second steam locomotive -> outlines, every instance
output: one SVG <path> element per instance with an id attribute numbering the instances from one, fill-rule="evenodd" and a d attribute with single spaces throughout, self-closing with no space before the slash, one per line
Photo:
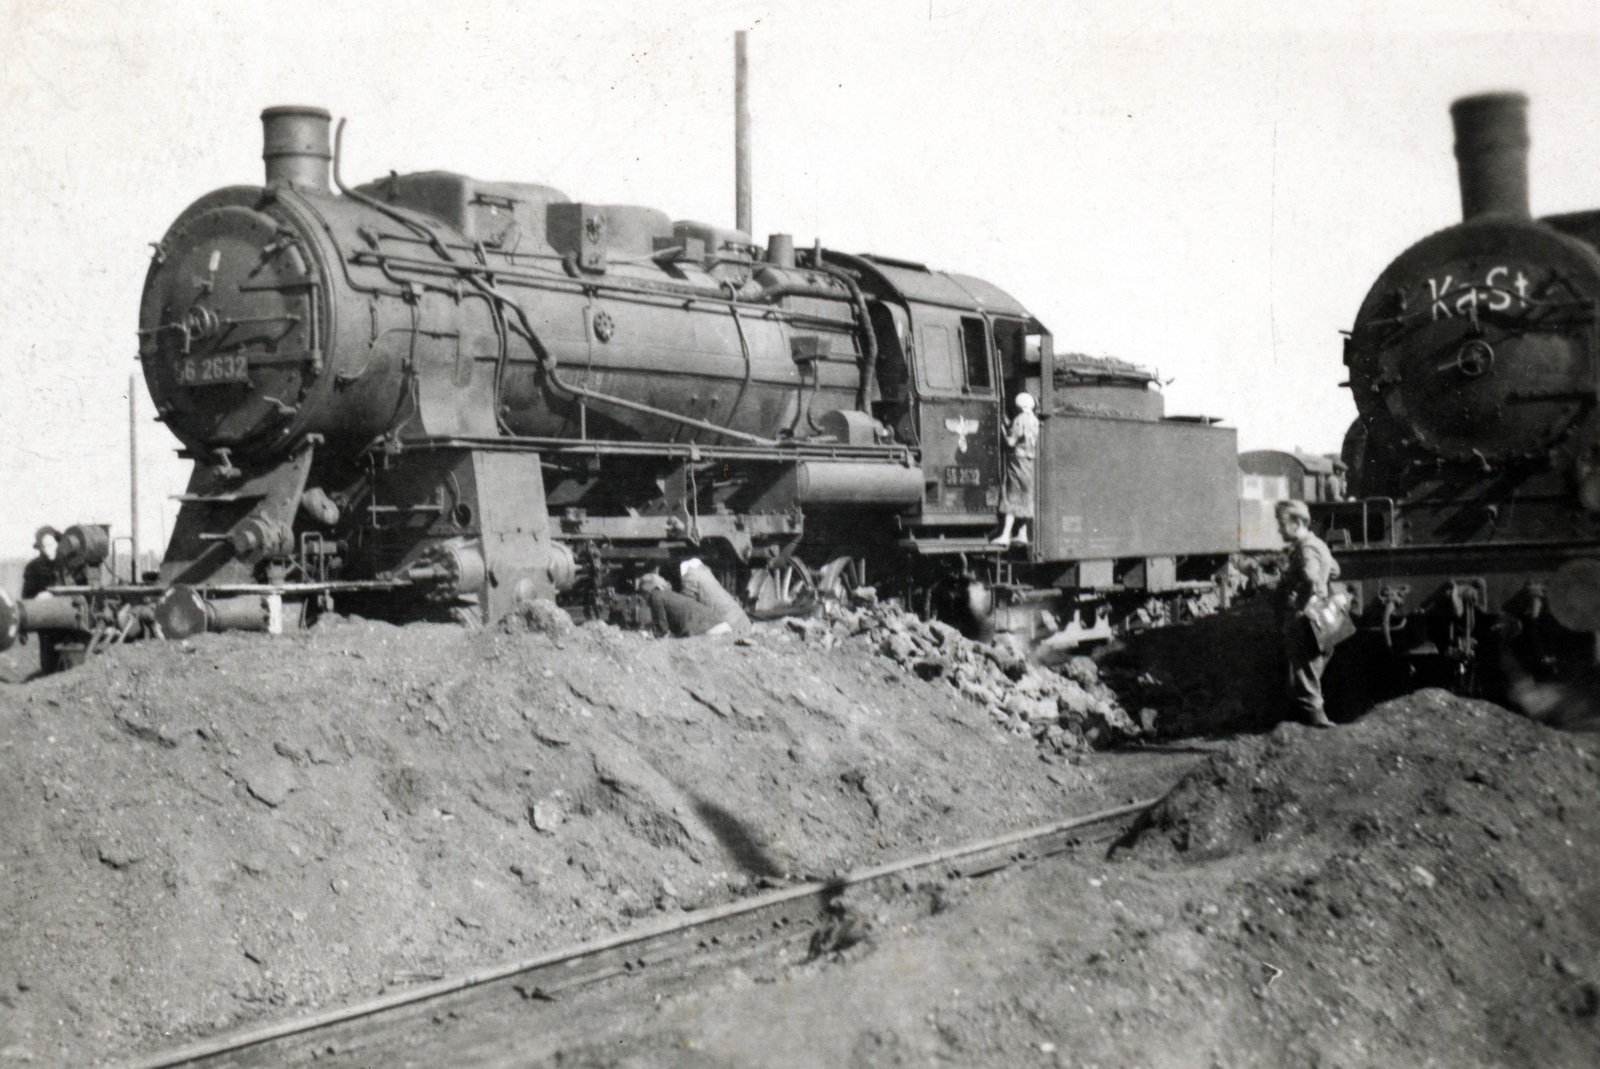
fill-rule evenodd
<path id="1" fill-rule="evenodd" d="M 683 557 L 700 556 L 762 611 L 781 612 L 827 585 L 872 582 L 928 611 L 950 609 L 1028 640 L 1050 630 L 1067 642 L 1108 634 L 1118 596 L 1145 606 L 1201 589 L 1239 540 L 1235 433 L 1208 420 L 1167 417 L 1152 374 L 1120 363 L 1055 353 L 1047 329 L 998 287 L 903 260 L 800 247 L 780 233 L 760 247 L 744 232 L 678 220 L 650 208 L 577 202 L 544 185 L 482 181 L 445 171 L 399 175 L 351 188 L 342 183 L 325 110 L 288 106 L 263 112 L 266 183 L 217 189 L 188 207 L 156 246 L 144 288 L 138 351 L 155 409 L 195 466 L 158 576 L 61 590 L 54 606 L 0 604 L 0 631 L 69 624 L 85 636 L 290 627 L 329 605 L 373 615 L 495 621 L 531 598 L 557 598 L 601 617 L 631 612 L 630 579 Z M 1022 391 L 1037 398 L 1041 421 L 1032 540 L 1026 546 L 992 546 L 1003 477 L 1003 420 Z"/>
<path id="2" fill-rule="evenodd" d="M 1317 509 L 1344 572 L 1361 595 L 1369 636 L 1410 678 L 1508 694 L 1533 708 L 1540 680 L 1575 680 L 1594 670 L 1600 607 L 1600 210 L 1531 218 L 1527 194 L 1525 97 L 1502 93 L 1463 98 L 1453 106 L 1463 219 L 1405 250 L 1372 284 L 1346 344 L 1345 362 L 1359 414 L 1343 445 L 1353 493 L 1362 501 Z"/>

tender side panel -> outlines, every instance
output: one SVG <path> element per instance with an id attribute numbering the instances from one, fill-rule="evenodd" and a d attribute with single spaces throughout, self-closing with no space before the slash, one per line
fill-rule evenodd
<path id="1" fill-rule="evenodd" d="M 1043 560 L 1064 560 L 1224 554 L 1237 548 L 1239 515 L 1235 430 L 1182 422 L 1158 422 L 1055 416 L 1044 422 L 1039 463 L 1037 515 L 1040 555 Z"/>

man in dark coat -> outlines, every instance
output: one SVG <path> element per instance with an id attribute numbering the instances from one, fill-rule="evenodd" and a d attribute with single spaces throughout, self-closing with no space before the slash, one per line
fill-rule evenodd
<path id="1" fill-rule="evenodd" d="M 35 598 L 50 586 L 59 583 L 57 559 L 59 533 L 53 527 L 43 526 L 36 533 L 34 547 L 38 555 L 25 566 L 23 577 L 22 599 Z"/>
<path id="2" fill-rule="evenodd" d="M 37 529 L 34 545 L 39 554 L 24 567 L 22 596 L 24 600 L 48 595 L 48 588 L 63 582 L 58 555 L 59 532 L 49 525 Z M 39 632 L 41 671 L 47 674 L 57 670 L 57 647 L 65 638 L 66 633 L 50 630 Z"/>

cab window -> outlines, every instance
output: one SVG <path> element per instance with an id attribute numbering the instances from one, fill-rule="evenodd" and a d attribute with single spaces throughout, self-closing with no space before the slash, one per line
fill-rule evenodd
<path id="1" fill-rule="evenodd" d="M 926 324 L 921 327 L 921 349 L 920 356 L 928 388 L 938 390 L 958 390 L 960 386 L 954 352 L 948 328 L 938 324 Z"/>
<path id="2" fill-rule="evenodd" d="M 967 388 L 976 391 L 989 391 L 992 386 L 986 327 L 983 319 L 963 317 L 961 321 L 963 349 Z"/>

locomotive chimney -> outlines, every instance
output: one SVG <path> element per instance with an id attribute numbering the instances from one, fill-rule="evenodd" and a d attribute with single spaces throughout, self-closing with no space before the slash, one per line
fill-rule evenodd
<path id="1" fill-rule="evenodd" d="M 282 106 L 265 109 L 261 114 L 266 184 L 282 183 L 305 192 L 328 194 L 331 153 L 329 137 L 330 113 L 320 108 L 305 106 Z"/>
<path id="2" fill-rule="evenodd" d="M 1527 152 L 1526 97 L 1517 91 L 1477 95 L 1459 99 L 1450 106 L 1455 130 L 1455 146 L 1464 221 L 1492 213 L 1528 219 Z"/>

